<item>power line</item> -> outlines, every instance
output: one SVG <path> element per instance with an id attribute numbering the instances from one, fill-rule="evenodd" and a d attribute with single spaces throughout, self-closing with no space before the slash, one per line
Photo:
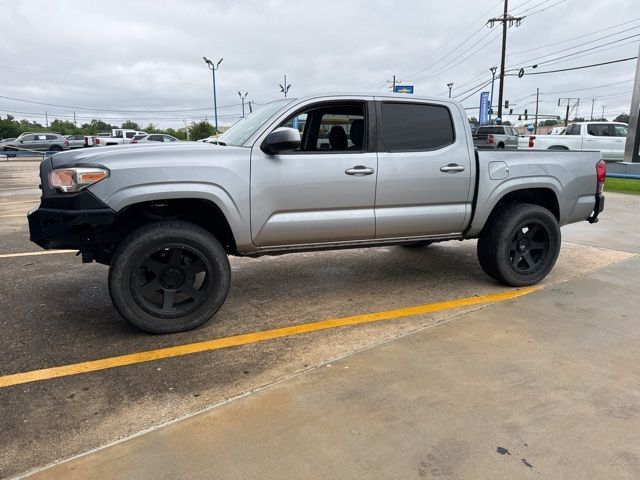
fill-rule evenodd
<path id="1" fill-rule="evenodd" d="M 635 22 L 640 21 L 640 17 L 635 19 L 598 30 L 560 41 L 524 50 L 522 50 L 510 53 L 509 56 L 512 56 L 537 50 L 556 45 L 562 44 L 577 39 L 582 39 L 587 36 L 593 35 L 599 33 L 631 23 Z M 640 25 L 629 29 L 630 30 L 640 27 Z M 627 31 L 626 29 L 621 32 Z"/>
<path id="2" fill-rule="evenodd" d="M 539 10 L 537 10 L 528 14 L 527 17 L 530 17 L 534 15 L 542 12 L 552 8 L 560 4 L 565 2 L 567 0 L 561 0 L 556 3 Z"/>
<path id="3" fill-rule="evenodd" d="M 546 71 L 538 72 L 530 72 L 525 75 L 538 75 L 569 71 L 590 68 L 605 65 L 623 62 L 637 59 L 637 56 L 630 57 L 601 63 L 600 63 L 581 66 L 562 69 Z M 511 76 L 515 76 L 518 74 L 506 74 Z"/>

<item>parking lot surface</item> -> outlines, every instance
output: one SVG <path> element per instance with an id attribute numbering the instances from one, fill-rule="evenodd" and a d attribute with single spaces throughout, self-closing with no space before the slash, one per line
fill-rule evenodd
<path id="1" fill-rule="evenodd" d="M 476 261 L 474 242 L 447 242 L 416 251 L 397 247 L 300 254 L 256 259 L 232 259 L 232 285 L 230 297 L 215 319 L 197 330 L 168 336 L 146 335 L 127 325 L 113 309 L 106 290 L 106 267 L 96 264 L 83 265 L 72 253 L 45 254 L 29 241 L 25 217 L 28 208 L 37 205 L 37 162 L 4 162 L 0 164 L 0 268 L 5 279 L 0 286 L 3 337 L 0 341 L 0 378 L 42 369 L 137 354 L 155 350 L 321 321 L 514 291 L 500 286 L 484 275 Z M 8 477 L 97 447 L 291 377 L 363 349 L 480 309 L 484 312 L 505 306 L 485 307 L 486 303 L 391 318 L 384 321 L 312 332 L 151 361 L 140 361 L 125 366 L 0 387 L 0 403 L 3 407 L 0 429 L 11 434 L 3 437 L 0 477 Z M 630 262 L 623 275 L 637 280 L 638 264 L 632 257 L 640 251 L 637 223 L 631 220 L 640 203 L 622 195 L 608 195 L 607 209 L 599 225 L 576 225 L 564 229 L 565 240 L 558 264 L 545 283 L 548 289 L 567 280 L 577 279 L 610 265 Z M 510 300 L 508 305 L 520 305 L 525 298 Z M 433 364 L 434 358 L 419 360 Z"/>

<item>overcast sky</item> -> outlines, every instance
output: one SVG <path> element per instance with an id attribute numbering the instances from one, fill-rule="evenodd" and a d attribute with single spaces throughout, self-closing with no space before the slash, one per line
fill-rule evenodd
<path id="1" fill-rule="evenodd" d="M 316 92 L 343 90 L 384 91 L 394 73 L 402 83 L 415 85 L 416 96 L 447 96 L 447 82 L 454 82 L 454 95 L 468 107 L 477 107 L 480 93 L 475 91 L 491 78 L 489 67 L 500 65 L 500 28 L 483 26 L 488 18 L 502 14 L 502 0 L 452 0 L 441 2 L 413 0 L 271 1 L 116 1 L 101 2 L 69 1 L 3 0 L 0 6 L 3 33 L 0 39 L 0 95 L 62 106 L 46 106 L 0 98 L 0 114 L 44 121 L 44 111 L 52 118 L 72 119 L 74 109 L 80 123 L 96 117 L 118 124 L 128 118 L 141 123 L 175 127 L 213 114 L 211 75 L 201 56 L 224 60 L 217 73 L 219 123 L 232 124 L 241 113 L 238 90 L 250 92 L 248 98 L 260 104 L 282 97 L 278 86 L 286 73 L 293 97 Z M 510 0 L 510 14 L 527 16 L 520 26 L 508 29 L 507 66 L 541 64 L 535 71 L 553 70 L 637 56 L 640 39 L 640 13 L 637 0 Z M 513 111 L 534 110 L 536 86 L 541 90 L 540 114 L 565 114 L 557 105 L 558 97 L 581 97 L 578 114 L 589 117 L 593 97 L 598 117 L 604 104 L 609 119 L 629 110 L 636 60 L 593 68 L 545 75 L 507 76 L 504 96 L 515 106 Z M 166 110 L 208 109 L 170 113 Z"/>

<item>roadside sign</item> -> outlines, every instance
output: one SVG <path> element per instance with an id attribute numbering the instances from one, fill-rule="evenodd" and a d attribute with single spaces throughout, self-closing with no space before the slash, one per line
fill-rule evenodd
<path id="1" fill-rule="evenodd" d="M 412 94 L 414 93 L 414 86 L 412 85 L 395 85 L 394 90 L 395 93 L 399 93 Z"/>
<path id="2" fill-rule="evenodd" d="M 479 121 L 480 125 L 484 125 L 489 123 L 488 114 L 489 116 L 489 92 L 482 92 L 480 98 Z"/>

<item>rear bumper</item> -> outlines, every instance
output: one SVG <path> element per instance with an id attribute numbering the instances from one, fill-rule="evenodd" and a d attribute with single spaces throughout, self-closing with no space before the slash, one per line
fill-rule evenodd
<path id="1" fill-rule="evenodd" d="M 592 213 L 588 218 L 589 223 L 593 224 L 598 222 L 598 217 L 600 213 L 604 210 L 605 198 L 603 194 L 597 194 L 595 200 L 595 204 L 594 209 Z"/>

